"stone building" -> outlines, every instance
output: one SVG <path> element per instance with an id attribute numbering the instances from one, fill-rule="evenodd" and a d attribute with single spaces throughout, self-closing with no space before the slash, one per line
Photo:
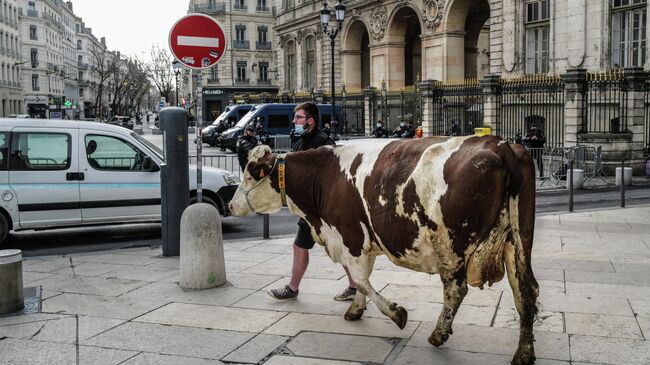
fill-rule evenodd
<path id="1" fill-rule="evenodd" d="M 243 96 L 259 95 L 264 93 L 277 94 L 278 90 L 277 84 L 278 74 L 273 45 L 275 37 L 273 29 L 275 20 L 271 5 L 271 0 L 234 0 L 223 2 L 212 0 L 190 0 L 188 13 L 202 13 L 214 17 L 224 29 L 225 36 L 229 40 L 225 53 L 219 63 L 211 69 L 203 72 L 202 76 L 203 96 L 203 120 L 214 120 L 223 110 L 226 106 Z M 191 82 L 180 80 L 186 87 L 183 93 L 185 98 L 195 100 L 196 96 L 188 98 L 192 86 L 197 87 L 196 81 Z M 189 70 L 182 76 L 189 79 Z"/>
<path id="2" fill-rule="evenodd" d="M 19 114 L 23 112 L 23 97 L 22 88 L 20 82 L 20 70 L 22 66 L 20 54 L 20 41 L 19 20 L 16 0 L 2 0 L 0 3 L 0 117 L 5 117 L 11 114 Z"/>

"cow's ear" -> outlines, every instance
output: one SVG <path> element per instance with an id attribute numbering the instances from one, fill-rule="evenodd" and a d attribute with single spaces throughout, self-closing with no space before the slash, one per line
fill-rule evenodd
<path id="1" fill-rule="evenodd" d="M 259 180 L 267 176 L 271 173 L 272 167 L 272 165 L 267 164 L 266 161 L 259 161 L 261 162 L 254 163 L 250 163 L 248 166 L 248 170 L 251 175 L 255 180 Z"/>

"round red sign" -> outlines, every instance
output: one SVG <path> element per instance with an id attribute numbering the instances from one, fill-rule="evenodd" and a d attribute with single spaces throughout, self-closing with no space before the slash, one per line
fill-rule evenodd
<path id="1" fill-rule="evenodd" d="M 214 18 L 201 14 L 191 14 L 182 18 L 175 23 L 170 32 L 169 39 L 169 45 L 172 53 L 177 60 L 182 64 L 187 67 L 195 69 L 203 69 L 210 68 L 218 62 L 226 51 L 226 38 L 222 28 Z"/>

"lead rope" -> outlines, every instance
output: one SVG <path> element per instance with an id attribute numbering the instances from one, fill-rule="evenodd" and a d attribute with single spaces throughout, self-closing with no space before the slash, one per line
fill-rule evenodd
<path id="1" fill-rule="evenodd" d="M 278 164 L 278 183 L 281 195 L 282 206 L 287 206 L 286 199 L 286 181 L 285 174 L 286 170 L 285 161 L 286 154 L 281 154 L 277 156 L 276 161 Z"/>

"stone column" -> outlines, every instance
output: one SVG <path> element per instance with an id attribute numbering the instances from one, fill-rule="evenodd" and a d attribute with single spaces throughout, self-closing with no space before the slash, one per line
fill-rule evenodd
<path id="1" fill-rule="evenodd" d="M 645 114 L 645 83 L 648 77 L 647 73 L 641 68 L 625 68 L 624 73 L 627 89 L 627 102 L 626 117 L 627 131 L 631 132 L 631 139 L 627 153 L 628 166 L 633 168 L 634 175 L 639 176 L 643 176 L 645 171 L 643 151 Z"/>
<path id="2" fill-rule="evenodd" d="M 561 77 L 565 83 L 565 96 L 564 119 L 565 126 L 564 129 L 564 142 L 565 147 L 569 147 L 578 145 L 578 133 L 581 132 L 584 118 L 586 118 L 585 101 L 587 81 L 586 78 L 586 70 L 582 68 L 570 69 Z"/>
<path id="3" fill-rule="evenodd" d="M 377 116 L 375 115 L 376 105 L 376 96 L 375 89 L 371 87 L 364 88 L 364 130 L 366 135 L 369 135 L 372 131 L 374 125 L 377 120 Z"/>
<path id="4" fill-rule="evenodd" d="M 422 110 L 422 121 L 423 137 L 433 136 L 434 130 L 434 85 L 435 81 L 430 80 L 426 80 L 419 84 L 419 89 L 421 94 L 422 102 L 421 100 Z"/>
<path id="5" fill-rule="evenodd" d="M 483 95 L 483 126 L 492 128 L 492 135 L 498 136 L 502 136 L 501 121 L 499 117 L 499 100 L 501 91 L 500 88 L 500 75 L 488 75 L 480 81 Z"/>

